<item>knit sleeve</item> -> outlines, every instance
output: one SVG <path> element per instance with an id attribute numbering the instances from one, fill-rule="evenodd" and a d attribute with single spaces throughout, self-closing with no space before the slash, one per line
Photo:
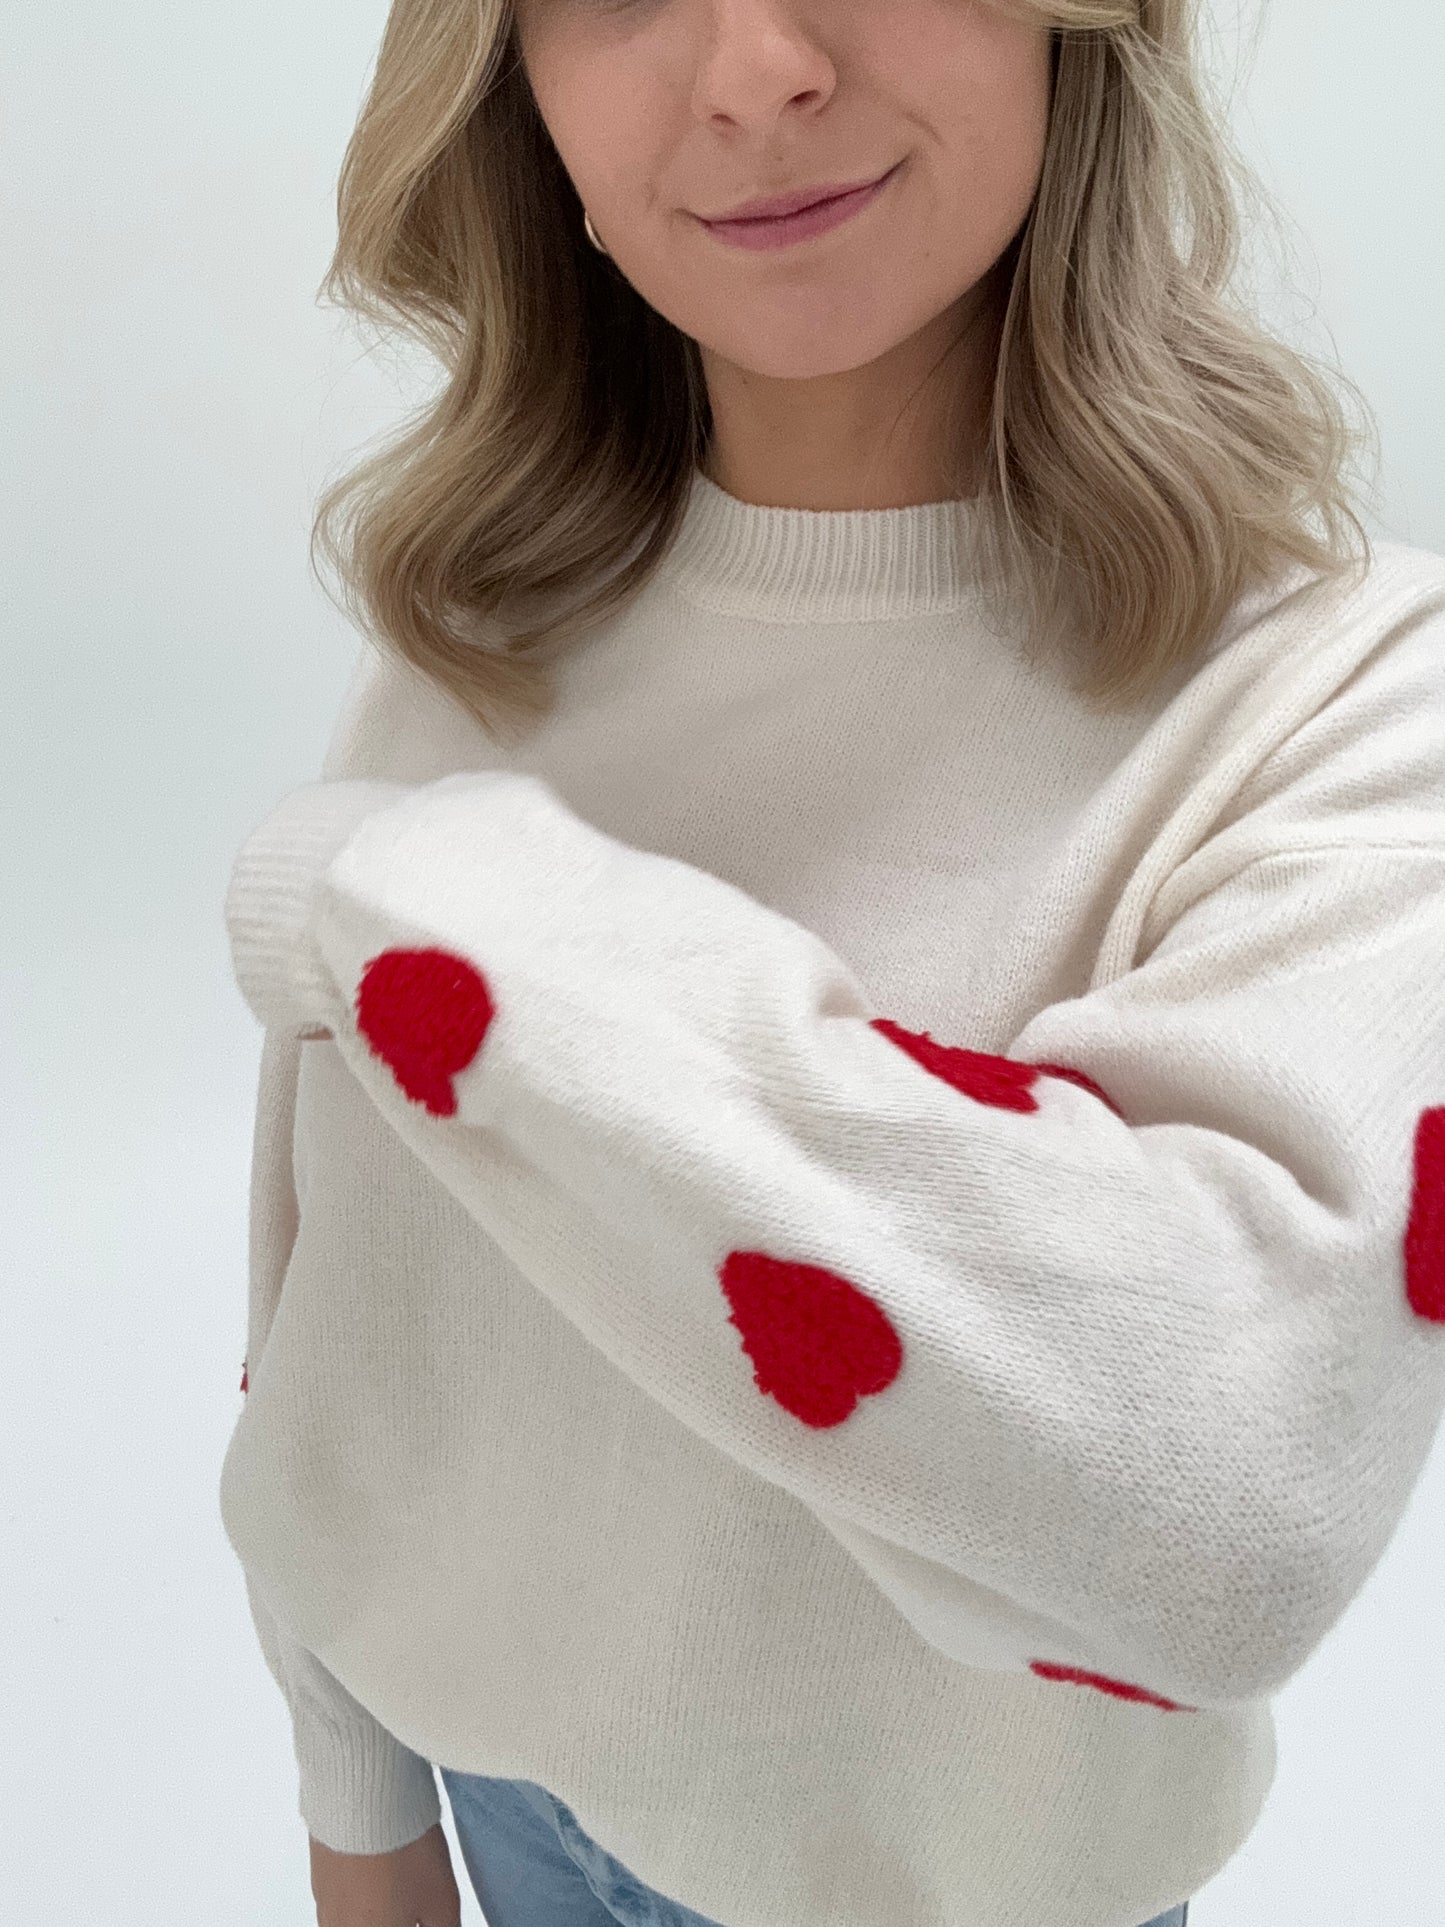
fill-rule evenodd
<path id="1" fill-rule="evenodd" d="M 354 1854 L 380 1854 L 408 1845 L 440 1821 L 440 1803 L 432 1764 L 402 1745 L 363 1708 L 309 1651 L 279 1626 L 248 1578 L 245 1582 L 252 1619 L 266 1664 L 289 1708 L 299 1783 L 298 1812 L 310 1836 L 335 1851 Z"/>
<path id="2" fill-rule="evenodd" d="M 1300 1668 L 1361 1589 L 1399 1522 L 1438 1428 L 1445 1388 L 1445 836 L 1425 845 L 1346 841 L 1267 849 L 1195 895 L 1180 887 L 1145 954 L 1080 996 L 1042 1008 L 1002 1054 L 917 1030 L 871 1004 L 848 966 L 814 934 L 713 875 L 619 842 L 581 820 L 537 777 L 486 771 L 430 782 L 364 816 L 319 882 L 294 981 L 329 985 L 314 1010 L 380 1113 L 526 1276 L 621 1371 L 710 1444 L 807 1505 L 924 1638 L 951 1658 L 1184 1713 L 1267 1697 Z M 253 877 L 288 859 L 262 826 L 247 858 Z"/>
<path id="3" fill-rule="evenodd" d="M 276 1620 L 243 1570 L 248 1603 L 263 1658 L 289 1709 L 299 1780 L 299 1815 L 311 1836 L 337 1852 L 380 1853 L 408 1844 L 440 1820 L 440 1805 L 432 1765 L 399 1742 Z M 292 1134 L 300 1045 L 294 1037 L 268 1031 L 263 1042 L 255 1116 L 250 1194 L 248 1373 L 260 1366 L 297 1228 L 297 1203 L 292 1177 Z"/>
<path id="4" fill-rule="evenodd" d="M 314 891 L 328 863 L 362 819 L 385 803 L 407 795 L 406 786 L 395 782 L 353 779 L 307 784 L 277 807 L 267 819 L 265 838 L 249 838 L 234 862 L 225 909 L 235 969 L 252 1010 L 269 1030 L 295 1040 L 332 990 L 321 959 L 314 958 L 310 938 Z"/>

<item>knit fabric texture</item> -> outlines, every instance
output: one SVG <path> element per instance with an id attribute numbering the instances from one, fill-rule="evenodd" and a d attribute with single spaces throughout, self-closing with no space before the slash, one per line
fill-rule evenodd
<path id="1" fill-rule="evenodd" d="M 1288 573 L 1249 591 L 1201 660 L 1128 714 L 1094 715 L 982 614 L 969 502 L 824 513 L 746 505 L 697 475 L 677 542 L 638 599 L 560 660 L 555 712 L 507 749 L 416 674 L 365 650 L 320 774 L 285 795 L 238 851 L 224 905 L 238 985 L 262 1026 L 244 1395 L 218 1495 L 266 1660 L 291 1712 L 305 1825 L 341 1852 L 394 1849 L 439 1817 L 434 1767 L 537 1780 L 642 1881 L 730 1927 L 1133 1927 L 1198 1891 L 1248 1838 L 1275 1772 L 1271 1698 L 1320 1649 L 1390 1545 L 1433 1443 L 1445 1395 L 1445 557 L 1381 541 L 1362 584 Z"/>

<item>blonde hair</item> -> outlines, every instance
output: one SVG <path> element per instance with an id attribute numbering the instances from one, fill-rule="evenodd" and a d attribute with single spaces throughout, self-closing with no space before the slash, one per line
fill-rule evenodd
<path id="1" fill-rule="evenodd" d="M 322 493 L 311 538 L 340 579 L 342 606 L 367 635 L 450 693 L 494 737 L 549 713 L 555 653 L 630 601 L 665 557 L 706 452 L 712 419 L 697 344 L 657 313 L 585 239 L 581 205 L 540 117 L 515 44 L 508 0 L 393 0 L 371 85 L 339 175 L 339 243 L 320 293 L 367 321 L 408 331 L 438 358 L 448 379 L 402 432 Z M 1195 52 L 1195 0 L 1004 0 L 1015 14 L 1053 28 L 1053 99 L 1040 183 L 1027 221 L 998 265 L 1002 313 L 977 524 L 981 581 L 1007 600 L 1027 654 L 1078 651 L 1072 690 L 1095 711 L 1130 707 L 1203 654 L 1238 593 L 1291 564 L 1332 576 L 1369 567 L 1369 541 L 1342 476 L 1358 446 L 1376 447 L 1373 419 L 1353 382 L 1276 339 L 1228 293 L 1240 249 L 1235 190 L 1265 209 L 1273 205 L 1206 104 Z M 1367 429 L 1349 428 L 1332 382 L 1358 400 Z"/>

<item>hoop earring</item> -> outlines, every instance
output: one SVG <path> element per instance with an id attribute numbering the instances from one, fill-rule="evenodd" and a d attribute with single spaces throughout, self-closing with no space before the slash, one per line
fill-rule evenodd
<path id="1" fill-rule="evenodd" d="M 590 213 L 584 210 L 584 228 L 589 239 L 593 246 L 605 255 L 609 253 L 600 240 L 591 221 Z"/>

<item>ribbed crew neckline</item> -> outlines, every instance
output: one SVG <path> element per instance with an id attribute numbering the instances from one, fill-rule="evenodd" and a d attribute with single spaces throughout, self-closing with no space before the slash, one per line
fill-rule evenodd
<path id="1" fill-rule="evenodd" d="M 663 571 L 673 587 L 689 601 L 713 611 L 771 621 L 803 623 L 907 617 L 959 608 L 975 594 L 974 557 L 979 511 L 975 501 L 961 499 L 896 508 L 830 511 L 761 506 L 731 496 L 696 468 L 687 507 Z"/>

